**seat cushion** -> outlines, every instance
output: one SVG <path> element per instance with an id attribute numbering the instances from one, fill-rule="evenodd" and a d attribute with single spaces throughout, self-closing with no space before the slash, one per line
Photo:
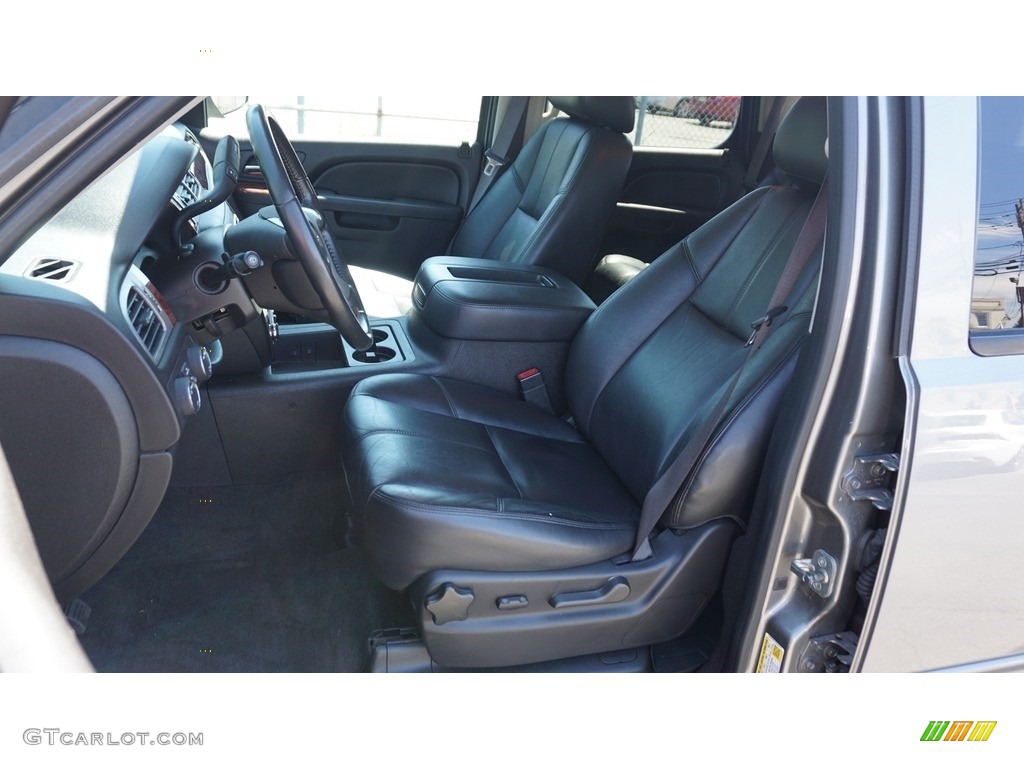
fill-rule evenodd
<path id="1" fill-rule="evenodd" d="M 628 551 L 633 542 L 640 507 L 602 460 L 569 424 L 531 404 L 483 387 L 435 377 L 404 374 L 372 376 L 356 386 L 346 407 L 343 428 L 346 434 L 344 463 L 355 507 L 363 510 L 365 546 L 377 574 L 392 588 L 405 588 L 418 576 L 440 568 L 498 571 L 535 571 L 594 563 Z"/>

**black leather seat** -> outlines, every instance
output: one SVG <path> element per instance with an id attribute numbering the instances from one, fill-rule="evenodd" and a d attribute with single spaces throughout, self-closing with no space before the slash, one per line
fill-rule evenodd
<path id="1" fill-rule="evenodd" d="M 794 183 L 755 190 L 656 260 L 594 312 L 575 339 L 566 364 L 565 393 L 573 423 L 501 393 L 444 378 L 410 375 L 379 375 L 364 380 L 353 391 L 343 417 L 346 442 L 343 460 L 355 505 L 364 518 L 366 551 L 377 574 L 392 588 L 446 583 L 456 603 L 466 591 L 480 595 L 491 573 L 506 573 L 509 593 L 551 576 L 549 592 L 579 569 L 608 575 L 604 594 L 631 592 L 641 601 L 630 608 L 611 606 L 626 629 L 602 638 L 602 619 L 591 616 L 582 630 L 553 635 L 564 654 L 664 640 L 685 630 L 713 591 L 724 565 L 728 544 L 748 515 L 773 423 L 808 326 L 815 293 L 817 264 L 805 272 L 787 303 L 790 308 L 749 363 L 705 452 L 661 520 L 664 532 L 655 542 L 655 553 L 675 575 L 674 597 L 640 598 L 640 575 L 610 560 L 631 550 L 643 497 L 711 411 L 743 359 L 752 321 L 764 312 L 825 174 L 826 111 L 824 98 L 805 98 L 786 116 L 775 142 L 775 161 Z M 505 649 L 495 657 L 461 641 L 449 646 L 437 638 L 471 632 L 473 621 L 433 622 L 423 613 L 428 649 L 461 660 L 495 664 L 544 657 L 539 645 L 522 656 Z M 500 613 L 481 615 L 484 636 L 493 637 L 499 619 L 519 638 L 549 631 L 561 618 L 574 627 L 582 613 L 541 606 L 515 619 Z M 545 625 L 514 624 L 543 609 Z M 663 606 L 693 593 L 701 596 L 669 611 Z M 425 592 L 414 599 L 426 604 L 449 598 Z"/>
<path id="2" fill-rule="evenodd" d="M 533 264 L 554 268 L 579 284 L 589 272 L 604 232 L 604 225 L 619 195 L 632 157 L 631 145 L 624 135 L 633 129 L 635 112 L 631 96 L 550 96 L 549 101 L 568 117 L 548 121 L 532 136 L 509 167 L 498 178 L 463 223 L 448 251 L 449 255 L 494 259 L 517 264 Z M 411 307 L 411 282 L 401 277 L 353 266 L 352 274 L 369 315 L 383 317 L 405 314 Z"/>

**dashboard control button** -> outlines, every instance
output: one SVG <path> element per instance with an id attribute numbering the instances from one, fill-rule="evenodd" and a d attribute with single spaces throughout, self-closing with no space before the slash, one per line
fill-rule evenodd
<path id="1" fill-rule="evenodd" d="M 174 400 L 180 412 L 185 416 L 192 416 L 199 412 L 202 403 L 200 391 L 196 379 L 191 376 L 187 377 L 183 376 L 174 380 L 173 387 L 173 394 Z"/>
<path id="2" fill-rule="evenodd" d="M 211 377 L 213 372 L 212 363 L 209 353 L 205 347 L 199 346 L 193 346 L 188 349 L 186 353 L 186 361 L 189 369 L 193 377 L 200 383 L 206 381 Z"/>

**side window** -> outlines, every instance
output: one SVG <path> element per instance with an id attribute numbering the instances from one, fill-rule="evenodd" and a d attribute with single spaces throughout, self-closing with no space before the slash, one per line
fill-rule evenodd
<path id="1" fill-rule="evenodd" d="M 730 137 L 738 117 L 741 100 L 740 96 L 635 96 L 634 100 L 637 111 L 636 127 L 629 137 L 635 146 L 651 147 L 704 149 L 719 147 Z"/>
<path id="2" fill-rule="evenodd" d="M 1014 328 L 1024 328 L 1022 309 L 1024 302 L 1024 98 L 982 97 L 980 102 L 979 149 L 979 206 L 975 253 L 974 280 L 969 320 L 971 331 L 994 332 Z"/>
<path id="3" fill-rule="evenodd" d="M 426 96 L 251 96 L 248 103 L 261 103 L 275 118 L 290 138 L 370 140 L 377 139 L 459 144 L 464 141 L 473 143 L 476 139 L 482 96 L 460 96 L 449 94 L 442 99 Z M 220 132 L 246 136 L 245 108 L 243 108 L 224 117 L 209 118 L 210 127 Z"/>

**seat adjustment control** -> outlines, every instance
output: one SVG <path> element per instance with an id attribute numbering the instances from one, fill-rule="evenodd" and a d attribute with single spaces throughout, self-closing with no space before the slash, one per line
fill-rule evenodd
<path id="1" fill-rule="evenodd" d="M 433 615 L 433 620 L 436 625 L 442 625 L 451 621 L 461 621 L 467 619 L 469 607 L 475 599 L 471 588 L 465 587 L 459 587 L 449 582 L 444 584 L 440 588 L 425 599 L 424 608 Z"/>
<path id="2" fill-rule="evenodd" d="M 528 600 L 526 595 L 508 595 L 497 598 L 496 603 L 497 610 L 506 611 L 520 609 L 528 606 Z"/>
<path id="3" fill-rule="evenodd" d="M 549 600 L 549 604 L 554 608 L 560 608 L 617 603 L 627 599 L 631 590 L 628 582 L 622 575 L 610 579 L 598 588 L 590 590 L 555 594 Z"/>

